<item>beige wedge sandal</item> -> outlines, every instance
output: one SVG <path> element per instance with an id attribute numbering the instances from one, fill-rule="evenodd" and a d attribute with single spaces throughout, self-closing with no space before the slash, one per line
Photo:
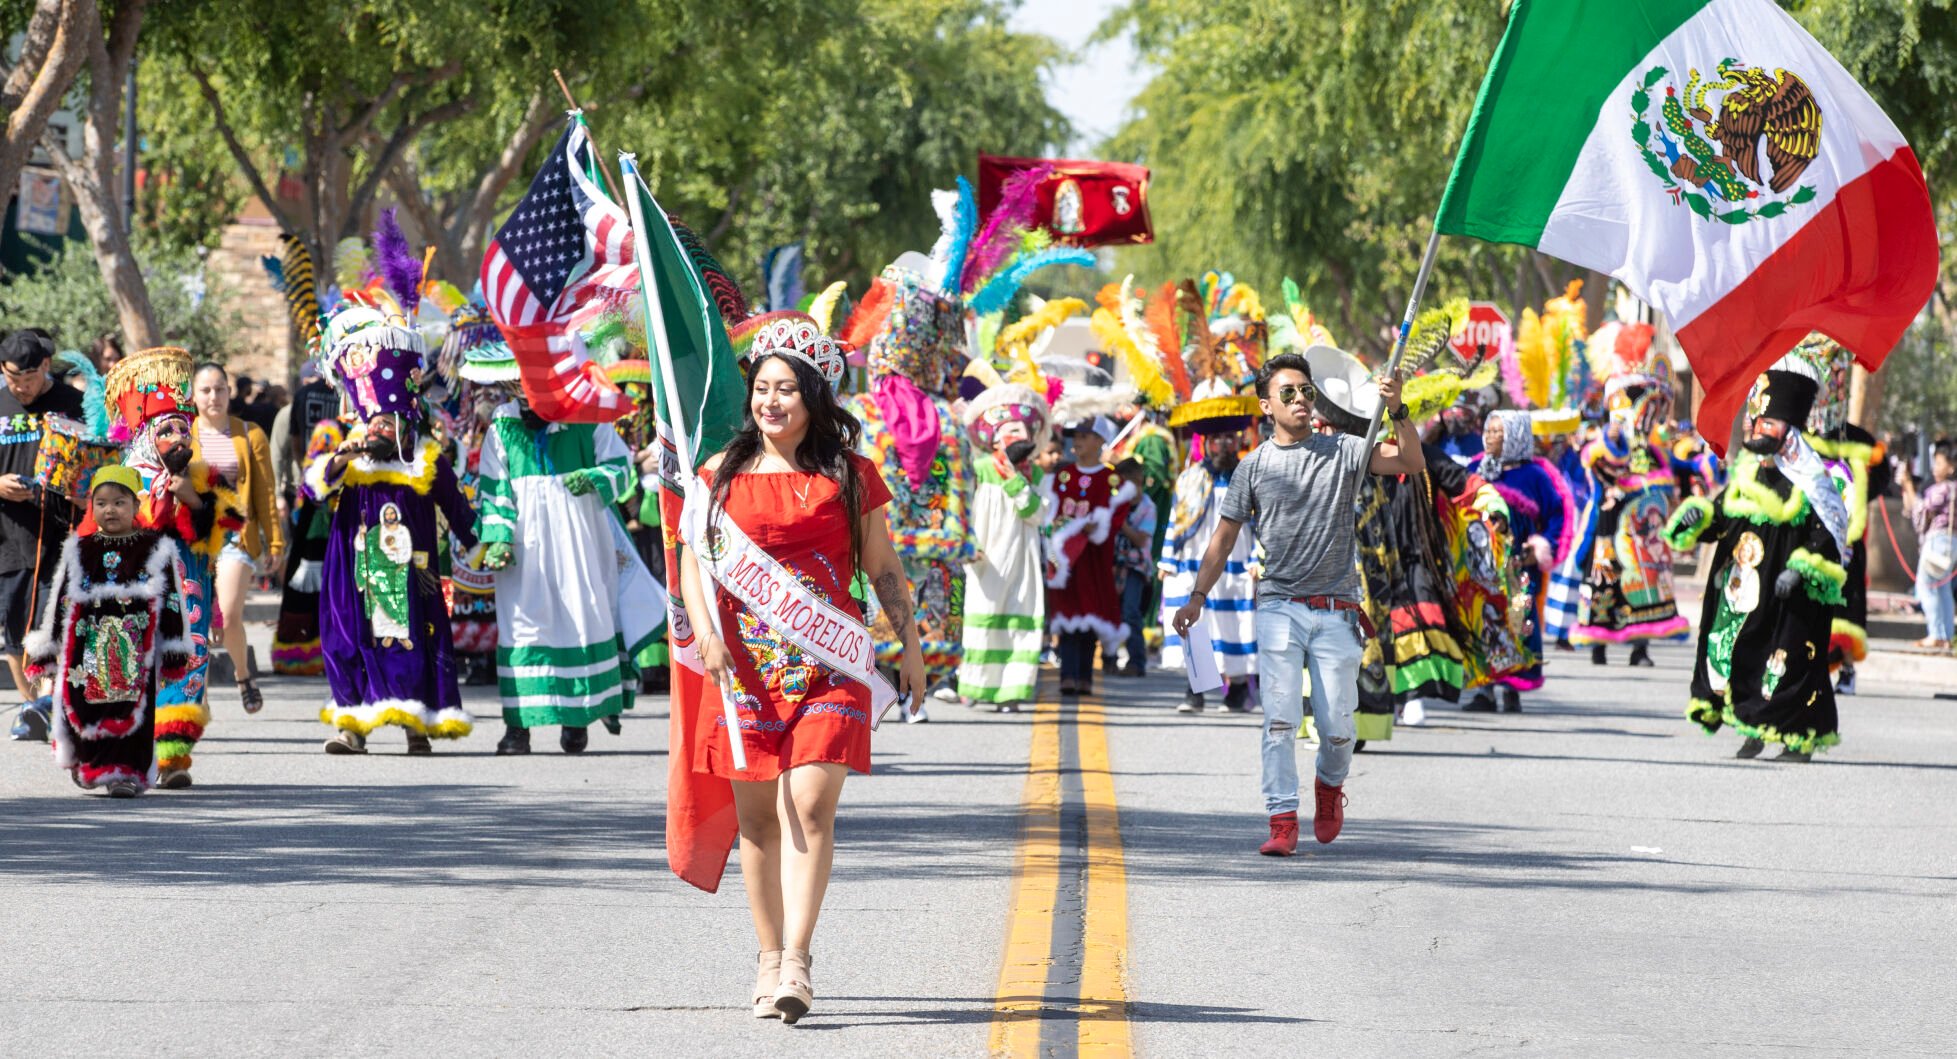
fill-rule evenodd
<path id="1" fill-rule="evenodd" d="M 781 955 L 780 982 L 774 992 L 773 1005 L 785 1024 L 793 1025 L 811 1009 L 813 994 L 810 972 L 813 957 L 805 950 L 786 948 Z"/>
<path id="2" fill-rule="evenodd" d="M 752 994 L 753 1016 L 757 1018 L 778 1018 L 780 1014 L 775 1005 L 775 996 L 781 975 L 782 949 L 759 952 L 757 959 L 757 974 Z"/>

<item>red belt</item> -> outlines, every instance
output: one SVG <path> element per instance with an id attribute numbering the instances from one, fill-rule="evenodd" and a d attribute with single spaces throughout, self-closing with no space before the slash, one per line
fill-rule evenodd
<path id="1" fill-rule="evenodd" d="M 1343 599 L 1327 596 L 1326 595 L 1292 597 L 1290 601 L 1318 610 L 1349 611 L 1357 613 L 1360 626 L 1368 638 L 1376 638 L 1377 630 L 1363 608 L 1359 604 Z"/>

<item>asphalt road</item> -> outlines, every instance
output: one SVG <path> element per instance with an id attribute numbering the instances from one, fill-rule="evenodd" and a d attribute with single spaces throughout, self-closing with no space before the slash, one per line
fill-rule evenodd
<path id="1" fill-rule="evenodd" d="M 190 789 L 118 804 L 74 790 L 35 745 L 0 744 L 1 1053 L 11 1056 L 652 1056 L 1057 1054 L 1426 1056 L 1947 1055 L 1957 1042 L 1957 705 L 1863 674 L 1863 695 L 1845 702 L 1845 743 L 1812 766 L 1733 761 L 1737 737 L 1704 738 L 1682 722 L 1685 649 L 1660 648 L 1657 669 L 1598 668 L 1565 654 L 1519 717 L 1441 711 L 1357 757 L 1344 837 L 1285 861 L 1255 856 L 1263 835 L 1254 716 L 1175 715 L 1173 676 L 1104 683 L 1099 699 L 1008 717 L 934 704 L 931 724 L 881 730 L 873 775 L 849 781 L 839 827 L 838 869 L 815 948 L 816 1011 L 793 1030 L 745 1014 L 754 948 L 736 868 L 717 896 L 678 884 L 662 861 L 665 709 L 657 702 L 578 758 L 559 754 L 548 732 L 529 758 L 496 759 L 494 701 L 471 688 L 479 731 L 427 759 L 407 759 L 398 733 L 380 734 L 364 759 L 320 753 L 319 682 L 269 681 L 267 711 L 249 719 L 223 691 Z"/>

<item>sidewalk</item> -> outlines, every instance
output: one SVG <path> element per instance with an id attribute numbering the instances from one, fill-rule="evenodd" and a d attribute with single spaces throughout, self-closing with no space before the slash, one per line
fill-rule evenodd
<path id="1" fill-rule="evenodd" d="M 1893 695 L 1957 699 L 1957 653 L 1916 647 L 1924 631 L 1921 615 L 1907 609 L 1909 596 L 1898 593 L 1871 591 L 1869 600 L 1868 657 L 1856 667 L 1860 686 L 1877 685 Z M 1675 582 L 1680 610 L 1696 628 L 1701 615 L 1704 583 L 1696 578 L 1681 577 Z"/>

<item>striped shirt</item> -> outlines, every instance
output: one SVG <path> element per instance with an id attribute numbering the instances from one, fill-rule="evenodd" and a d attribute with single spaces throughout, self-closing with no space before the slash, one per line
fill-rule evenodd
<path id="1" fill-rule="evenodd" d="M 200 421 L 198 425 L 199 441 L 204 460 L 214 474 L 228 485 L 235 485 L 239 480 L 239 462 L 229 431 L 212 429 Z"/>

